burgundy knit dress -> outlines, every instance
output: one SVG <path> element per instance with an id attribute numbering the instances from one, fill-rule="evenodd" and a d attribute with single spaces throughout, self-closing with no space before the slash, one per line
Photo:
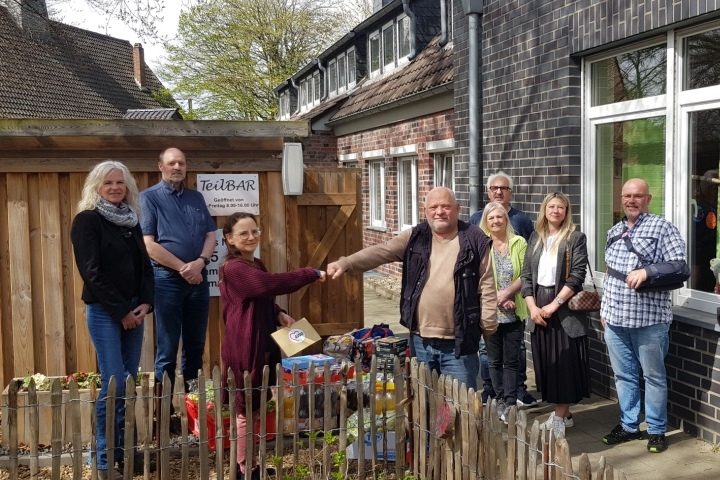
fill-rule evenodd
<path id="1" fill-rule="evenodd" d="M 275 295 L 289 294 L 319 279 L 316 270 L 309 268 L 303 268 L 285 273 L 269 273 L 259 258 L 252 261 L 241 258 L 235 258 L 226 262 L 221 268 L 219 288 L 223 302 L 223 317 L 225 325 L 225 334 L 222 347 L 223 369 L 231 368 L 235 376 L 238 388 L 243 387 L 243 375 L 246 370 L 250 373 L 253 387 L 260 387 L 262 383 L 262 373 L 264 365 L 270 365 L 270 386 L 275 383 L 275 367 L 281 358 L 279 349 L 270 335 L 278 328 L 277 317 L 281 310 L 275 303 Z M 243 390 L 238 390 L 236 401 L 238 412 L 245 413 L 245 398 Z M 260 394 L 259 389 L 252 392 L 252 410 L 259 409 Z"/>

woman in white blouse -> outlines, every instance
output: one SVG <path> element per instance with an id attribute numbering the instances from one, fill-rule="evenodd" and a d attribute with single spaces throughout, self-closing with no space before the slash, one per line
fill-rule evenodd
<path id="1" fill-rule="evenodd" d="M 567 309 L 567 301 L 577 292 L 582 290 L 586 272 L 587 257 L 586 236 L 577 230 L 572 220 L 571 205 L 567 196 L 557 191 L 547 195 L 541 205 L 535 231 L 530 238 L 523 268 L 521 292 L 529 307 L 532 352 L 537 386 L 546 402 L 555 403 L 555 410 L 546 423 L 547 427 L 564 433 L 565 428 L 575 425 L 569 407 L 589 395 L 589 377 L 588 344 L 586 332 L 587 319 L 585 314 Z"/>

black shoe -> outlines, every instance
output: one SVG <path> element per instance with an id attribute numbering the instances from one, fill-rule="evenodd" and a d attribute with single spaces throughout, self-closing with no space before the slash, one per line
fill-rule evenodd
<path id="1" fill-rule="evenodd" d="M 486 405 L 491 398 L 495 398 L 496 395 L 493 389 L 483 389 L 481 393 L 481 396 L 483 405 Z"/>
<path id="2" fill-rule="evenodd" d="M 632 440 L 640 439 L 642 436 L 642 432 L 639 431 L 635 432 L 629 432 L 623 429 L 623 428 L 619 423 L 610 433 L 603 438 L 603 442 L 608 445 L 613 445 L 623 443 Z"/>
<path id="3" fill-rule="evenodd" d="M 647 450 L 652 453 L 659 453 L 665 451 L 668 447 L 666 438 L 664 434 L 649 434 L 649 437 L 647 445 Z"/>
<path id="4" fill-rule="evenodd" d="M 170 436 L 178 436 L 182 435 L 181 419 L 179 416 L 171 415 L 169 421 L 169 430 Z"/>

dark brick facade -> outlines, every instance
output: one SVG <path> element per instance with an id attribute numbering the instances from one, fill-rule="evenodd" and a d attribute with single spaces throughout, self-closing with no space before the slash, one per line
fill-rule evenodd
<path id="1" fill-rule="evenodd" d="M 394 124 L 341 137 L 337 139 L 338 155 L 356 154 L 359 168 L 363 169 L 362 181 L 363 205 L 364 245 L 373 245 L 389 240 L 399 231 L 398 214 L 397 161 L 389 153 L 390 148 L 416 144 L 418 183 L 418 209 L 422 208 L 421 202 L 425 195 L 433 186 L 433 155 L 426 150 L 426 142 L 442 140 L 452 138 L 453 111 L 446 111 Z M 367 162 L 362 159 L 362 152 L 382 149 L 385 153 L 385 209 L 386 229 L 369 228 L 369 175 Z M 383 272 L 398 276 L 402 273 L 400 264 L 389 264 L 377 269 Z M 421 210 L 417 216 L 421 221 L 424 217 Z"/>
<path id="2" fill-rule="evenodd" d="M 581 199 L 581 62 L 583 56 L 720 16 L 720 0 L 579 0 L 487 0 L 482 21 L 483 141 L 482 163 L 485 181 L 490 173 L 502 169 L 515 179 L 514 205 L 534 217 L 546 192 L 558 190 L 568 193 L 574 205 L 579 207 Z M 720 440 L 720 356 L 717 351 L 719 333 L 678 319 L 672 326 L 670 351 L 667 359 L 669 390 L 669 423 L 714 444 Z M 467 215 L 468 185 L 468 52 L 467 21 L 460 2 L 455 1 L 455 89 L 456 190 Z M 612 374 L 598 322 L 594 321 L 590 336 L 592 389 L 599 394 L 615 396 Z M 573 218 L 580 224 L 578 207 Z"/>
<path id="3" fill-rule="evenodd" d="M 301 140 L 303 147 L 303 159 L 305 164 L 316 166 L 337 166 L 337 139 L 332 131 L 325 131 L 313 130 L 309 136 Z"/>

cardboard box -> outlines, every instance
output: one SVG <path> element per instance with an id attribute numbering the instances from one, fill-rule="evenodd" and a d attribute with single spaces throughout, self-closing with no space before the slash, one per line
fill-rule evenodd
<path id="1" fill-rule="evenodd" d="M 272 337 L 286 356 L 290 357 L 299 353 L 308 347 L 320 341 L 321 337 L 308 321 L 307 319 L 303 318 L 288 327 L 283 327 L 272 333 Z"/>
<path id="2" fill-rule="evenodd" d="M 385 433 L 378 431 L 375 437 L 376 453 L 376 460 L 384 460 L 385 456 L 383 450 L 383 436 L 386 435 L 387 441 L 387 461 L 396 461 L 396 448 L 395 443 L 396 439 L 395 432 L 393 431 Z M 364 439 L 364 455 L 366 460 L 372 460 L 372 445 L 371 441 L 372 437 L 370 432 L 365 432 Z M 357 440 L 346 448 L 346 455 L 348 459 L 358 459 L 359 452 L 358 447 L 358 440 Z"/>

